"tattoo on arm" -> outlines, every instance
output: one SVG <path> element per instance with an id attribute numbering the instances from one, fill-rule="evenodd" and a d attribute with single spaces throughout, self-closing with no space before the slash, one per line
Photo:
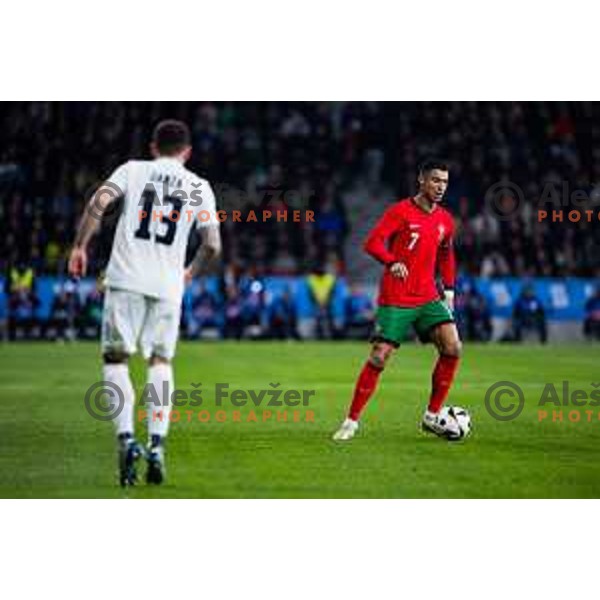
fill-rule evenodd
<path id="1" fill-rule="evenodd" d="M 90 240 L 98 230 L 100 226 L 99 220 L 86 209 L 82 217 L 77 230 L 74 243 L 75 247 L 79 247 L 86 248 Z"/>
<path id="2" fill-rule="evenodd" d="M 192 273 L 196 275 L 207 271 L 212 262 L 221 254 L 221 239 L 219 226 L 210 226 L 205 228 L 201 229 L 202 244 L 192 263 Z"/>
<path id="3" fill-rule="evenodd" d="M 78 247 L 86 248 L 90 240 L 99 230 L 102 217 L 108 207 L 117 197 L 111 188 L 104 187 L 100 187 L 92 197 L 85 209 L 77 230 L 74 245 Z"/>

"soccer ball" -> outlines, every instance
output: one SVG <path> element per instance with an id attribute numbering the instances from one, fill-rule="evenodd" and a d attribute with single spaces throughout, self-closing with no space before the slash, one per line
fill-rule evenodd
<path id="1" fill-rule="evenodd" d="M 471 428 L 471 418 L 467 410 L 461 407 L 453 406 L 444 407 L 440 415 L 440 424 L 446 428 L 448 439 L 454 441 L 464 439 L 470 434 Z"/>

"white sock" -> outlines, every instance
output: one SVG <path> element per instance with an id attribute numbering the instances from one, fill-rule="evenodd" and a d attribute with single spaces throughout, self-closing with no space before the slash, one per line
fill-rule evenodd
<path id="1" fill-rule="evenodd" d="M 148 372 L 148 384 L 152 385 L 155 391 L 156 396 L 160 401 L 160 407 L 150 402 L 147 407 L 148 425 L 148 435 L 150 441 L 153 435 L 159 435 L 162 439 L 167 435 L 169 424 L 169 417 L 171 410 L 171 395 L 174 390 L 173 370 L 171 364 L 163 363 L 159 363 L 149 367 Z"/>
<path id="2" fill-rule="evenodd" d="M 103 369 L 103 376 L 105 381 L 112 383 L 121 390 L 124 404 L 121 411 L 114 420 L 116 428 L 117 435 L 127 433 L 133 436 L 134 430 L 134 409 L 135 395 L 132 383 L 129 374 L 129 369 L 127 364 L 104 364 Z"/>

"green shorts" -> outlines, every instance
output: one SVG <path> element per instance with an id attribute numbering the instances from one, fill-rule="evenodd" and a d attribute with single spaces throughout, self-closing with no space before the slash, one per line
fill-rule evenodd
<path id="1" fill-rule="evenodd" d="M 445 323 L 454 322 L 454 317 L 450 308 L 442 300 L 435 300 L 417 307 L 407 308 L 388 306 L 382 306 L 378 307 L 376 315 L 375 331 L 371 341 L 386 341 L 396 346 L 406 339 L 410 325 L 414 325 L 417 333 L 422 341 L 428 340 L 430 331 L 433 327 Z"/>

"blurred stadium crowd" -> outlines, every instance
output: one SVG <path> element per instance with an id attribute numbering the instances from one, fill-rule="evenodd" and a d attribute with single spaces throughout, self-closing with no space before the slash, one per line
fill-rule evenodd
<path id="1" fill-rule="evenodd" d="M 458 259 L 462 274 L 476 276 L 573 276 L 600 277 L 600 222 L 538 220 L 536 207 L 559 208 L 575 190 L 584 192 L 595 216 L 600 195 L 600 117 L 596 103 L 482 103 L 476 102 L 424 103 L 334 102 L 282 103 L 185 102 L 177 103 L 32 103 L 4 103 L 0 118 L 0 258 L 9 312 L 37 300 L 18 290 L 32 289 L 36 276 L 64 274 L 68 252 L 87 192 L 115 167 L 131 157 L 148 158 L 148 141 L 153 124 L 165 117 L 184 119 L 192 127 L 194 151 L 189 167 L 213 183 L 220 208 L 258 212 L 257 222 L 223 222 L 224 253 L 221 294 L 216 300 L 220 335 L 235 335 L 235 327 L 226 328 L 228 309 L 233 316 L 236 302 L 249 301 L 242 281 L 258 280 L 267 275 L 340 278 L 349 272 L 348 251 L 359 243 L 352 199 L 360 189 L 383 201 L 373 202 L 368 210 L 378 216 L 393 199 L 414 193 L 417 164 L 427 154 L 447 157 L 452 167 L 447 202 L 458 223 Z M 512 219 L 498 219 L 485 207 L 486 192 L 499 182 L 510 182 L 522 192 L 522 203 Z M 293 209 L 314 210 L 316 222 L 260 222 L 261 211 L 287 211 Z M 107 226 L 97 245 L 92 270 L 99 272 L 107 260 L 111 231 Z M 265 306 L 260 319 L 263 334 L 274 335 Z M 361 300 L 356 302 L 365 312 L 368 299 L 358 288 L 349 287 Z M 281 312 L 286 301 L 285 293 L 276 299 Z"/>

